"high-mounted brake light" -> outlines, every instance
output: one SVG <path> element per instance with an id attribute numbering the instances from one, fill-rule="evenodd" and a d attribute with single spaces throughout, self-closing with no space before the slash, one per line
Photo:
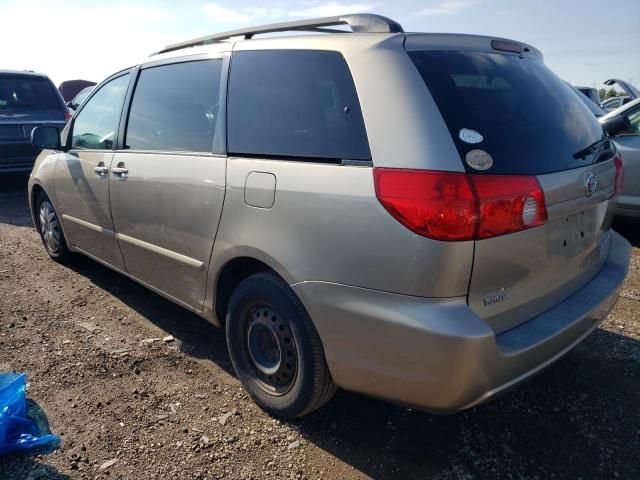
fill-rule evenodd
<path id="1" fill-rule="evenodd" d="M 624 162 L 619 152 L 614 158 L 615 167 L 616 171 L 615 173 L 614 188 L 614 195 L 621 192 L 624 181 Z"/>
<path id="2" fill-rule="evenodd" d="M 422 236 L 445 241 L 460 241 L 487 238 L 523 230 L 544 224 L 548 221 L 543 192 L 536 178 L 531 176 L 476 175 L 454 172 L 374 168 L 374 179 L 377 197 L 383 206 L 403 225 Z"/>
<path id="3" fill-rule="evenodd" d="M 519 43 L 500 40 L 491 40 L 491 47 L 496 50 L 511 52 L 516 53 L 522 53 L 523 50 L 528 52 L 528 49 L 523 49 L 523 46 Z"/>

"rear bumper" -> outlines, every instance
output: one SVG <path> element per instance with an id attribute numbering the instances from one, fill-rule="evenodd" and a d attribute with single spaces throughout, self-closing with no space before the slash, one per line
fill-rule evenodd
<path id="1" fill-rule="evenodd" d="M 613 231 L 609 256 L 601 271 L 583 288 L 542 314 L 498 335 L 469 308 L 464 297 L 447 299 L 427 299 L 321 282 L 302 282 L 292 286 L 307 308 L 324 344 L 327 361 L 335 382 L 343 388 L 432 411 L 448 412 L 468 408 L 488 400 L 524 381 L 562 356 L 594 330 L 615 304 L 619 290 L 628 269 L 631 247 L 623 237 Z"/>

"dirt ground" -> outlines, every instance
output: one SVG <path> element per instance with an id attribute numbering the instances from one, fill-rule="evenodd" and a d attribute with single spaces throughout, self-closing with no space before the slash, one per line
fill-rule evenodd
<path id="1" fill-rule="evenodd" d="M 534 380 L 494 402 L 457 415 L 435 416 L 342 391 L 322 410 L 301 421 L 286 423 L 271 419 L 250 401 L 233 374 L 222 331 L 131 281 L 87 259 L 79 258 L 68 268 L 49 260 L 31 223 L 26 200 L 24 176 L 10 176 L 0 181 L 0 371 L 23 371 L 29 373 L 29 396 L 46 412 L 53 431 L 61 435 L 63 446 L 54 454 L 36 458 L 12 456 L 0 460 L 0 479 L 217 479 L 318 478 L 461 479 L 640 478 L 640 224 L 628 222 L 615 225 L 635 245 L 632 265 L 617 307 L 600 328 L 572 352 Z"/>

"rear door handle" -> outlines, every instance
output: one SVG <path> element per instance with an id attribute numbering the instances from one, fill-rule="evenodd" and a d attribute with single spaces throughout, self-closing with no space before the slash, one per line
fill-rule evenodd
<path id="1" fill-rule="evenodd" d="M 124 162 L 119 162 L 116 167 L 112 168 L 111 171 L 114 175 L 124 175 L 129 173 L 128 168 L 126 168 Z"/>

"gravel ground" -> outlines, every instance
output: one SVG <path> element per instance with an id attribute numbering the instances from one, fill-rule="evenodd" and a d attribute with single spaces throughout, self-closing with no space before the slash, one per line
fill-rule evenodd
<path id="1" fill-rule="evenodd" d="M 250 401 L 233 374 L 222 331 L 127 279 L 87 259 L 79 258 L 69 268 L 49 261 L 28 216 L 24 177 L 10 176 L 0 181 L 0 371 L 28 371 L 30 386 L 27 394 L 47 413 L 53 431 L 62 435 L 62 446 L 55 454 L 34 458 L 11 456 L 0 460 L 0 479 L 49 479 L 120 478 L 127 479 L 398 478 L 477 479 L 490 478 L 584 478 L 640 478 L 640 224 L 627 222 L 615 226 L 635 244 L 633 261 L 618 304 L 601 328 L 562 360 L 524 386 L 494 402 L 457 415 L 435 416 L 341 391 L 323 410 L 301 421 L 287 423 L 271 419 Z"/>

